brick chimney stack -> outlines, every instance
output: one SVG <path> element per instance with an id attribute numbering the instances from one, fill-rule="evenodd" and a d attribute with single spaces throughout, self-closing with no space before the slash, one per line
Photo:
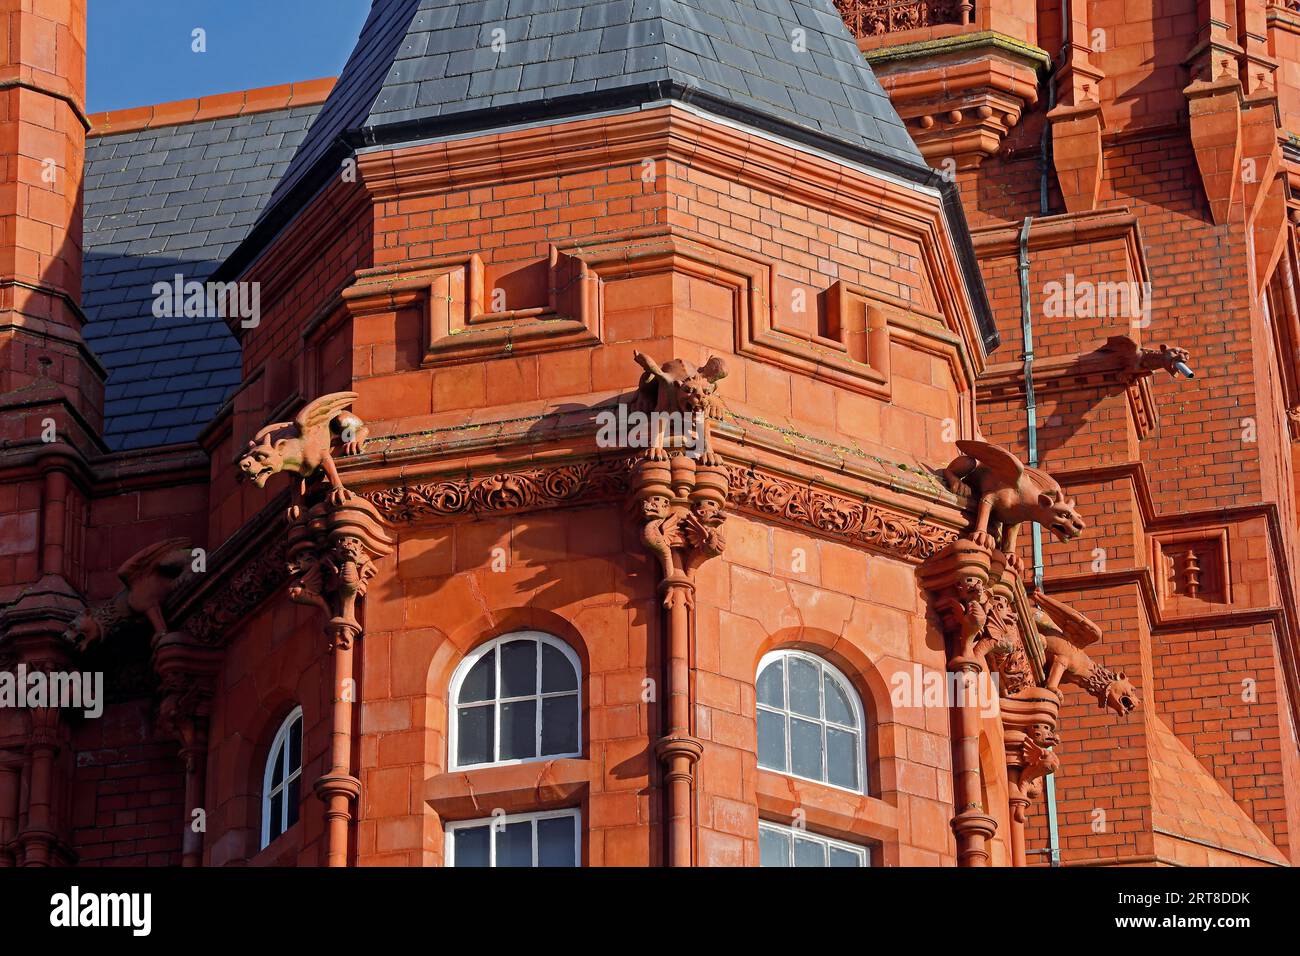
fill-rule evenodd
<path id="1" fill-rule="evenodd" d="M 85 450 L 95 444 L 101 420 L 103 371 L 81 339 L 82 210 L 81 195 L 87 122 L 84 108 L 85 80 L 86 0 L 0 0 L 0 413 L 0 440 L 23 443 L 50 438 L 49 420 L 55 421 L 59 440 Z"/>

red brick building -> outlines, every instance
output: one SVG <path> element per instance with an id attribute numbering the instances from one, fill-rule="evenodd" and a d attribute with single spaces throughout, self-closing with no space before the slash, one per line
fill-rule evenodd
<path id="1" fill-rule="evenodd" d="M 340 77 L 87 117 L 84 106 L 85 2 L 3 3 L 0 217 L 0 865 L 1044 865 L 1286 865 L 1300 801 L 1293 441 L 1300 405 L 1292 169 L 1300 171 L 1299 15 L 1284 4 L 959 3 L 948 0 L 465 0 L 377 0 Z"/>

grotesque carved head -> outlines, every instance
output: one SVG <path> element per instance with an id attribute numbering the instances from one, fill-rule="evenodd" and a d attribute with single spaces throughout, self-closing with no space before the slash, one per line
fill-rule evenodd
<path id="1" fill-rule="evenodd" d="M 1038 503 L 1043 515 L 1038 519 L 1052 534 L 1062 541 L 1069 541 L 1079 536 L 1086 526 L 1075 507 L 1075 502 L 1066 498 L 1063 492 L 1057 488 L 1039 493 Z"/>
<path id="2" fill-rule="evenodd" d="M 283 422 L 264 427 L 248 444 L 246 452 L 238 462 L 242 478 L 250 480 L 260 488 L 264 487 L 267 481 L 272 475 L 282 471 L 297 472 L 301 465 L 301 441 L 292 425 Z"/>
<path id="3" fill-rule="evenodd" d="M 693 512 L 697 519 L 706 524 L 711 524 L 720 519 L 722 507 L 719 502 L 711 498 L 700 498 L 693 502 L 692 507 Z"/>
<path id="4" fill-rule="evenodd" d="M 1126 716 L 1134 711 L 1141 703 L 1134 687 L 1122 672 L 1115 675 L 1115 679 L 1110 682 L 1105 690 L 1104 696 L 1100 702 L 1102 707 L 1108 707 L 1121 716 Z"/>
<path id="5" fill-rule="evenodd" d="M 665 371 L 674 380 L 678 392 L 677 401 L 680 410 L 694 413 L 705 412 L 708 408 L 710 398 L 716 390 L 718 381 L 727 376 L 725 365 L 722 359 L 715 356 L 710 358 L 706 364 L 698 368 L 686 361 L 677 359 L 666 364 Z"/>
<path id="6" fill-rule="evenodd" d="M 669 509 L 669 499 L 661 495 L 650 495 L 641 501 L 642 517 L 647 520 L 658 519 L 667 516 Z"/>

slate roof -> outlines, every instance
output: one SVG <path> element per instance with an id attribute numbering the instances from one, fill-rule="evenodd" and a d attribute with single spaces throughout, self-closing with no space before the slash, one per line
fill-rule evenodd
<path id="1" fill-rule="evenodd" d="M 564 115 L 563 99 L 671 84 L 929 170 L 830 0 L 376 0 L 356 46 L 311 132 L 271 202 L 280 203 L 343 137 L 354 145 L 401 141 L 402 133 L 427 121 L 466 118 L 485 109 L 552 103 L 555 116 Z"/>
<path id="2" fill-rule="evenodd" d="M 463 2 L 421 0 L 397 57 L 363 126 L 372 127 L 669 81 L 798 126 L 908 162 L 924 161 L 830 0 L 470 0 Z"/>
<path id="3" fill-rule="evenodd" d="M 109 371 L 105 397 L 105 441 L 114 451 L 193 440 L 240 379 L 239 346 L 221 318 L 158 318 L 153 315 L 153 283 L 180 275 L 202 282 L 243 241 L 299 146 L 320 104 L 88 138 L 85 175 L 83 307 L 88 319 L 82 335 Z"/>

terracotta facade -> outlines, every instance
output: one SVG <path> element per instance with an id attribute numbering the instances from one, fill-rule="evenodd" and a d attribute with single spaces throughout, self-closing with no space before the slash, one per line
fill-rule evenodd
<path id="1" fill-rule="evenodd" d="M 85 117 L 80 63 L 11 47 L 9 69 L 36 79 L 10 90 L 2 140 L 16 202 L 0 209 L 5 444 L 0 467 L 0 670 L 101 671 L 108 698 L 100 718 L 58 708 L 0 708 L 0 865 L 443 866 L 451 824 L 576 808 L 581 866 L 758 866 L 761 820 L 869 849 L 872 866 L 1287 864 L 1300 805 L 1294 482 L 1296 300 L 1287 60 L 1300 15 L 1265 3 L 1172 17 L 1107 4 L 1049 5 L 837 3 L 936 177 L 924 181 L 678 101 L 365 148 L 225 279 L 259 286 L 258 324 L 228 323 L 240 346 L 241 382 L 193 442 L 111 451 L 101 437 L 103 368 L 81 339 L 76 157 L 49 189 L 25 144 L 60 136 L 59 156 L 81 157 L 86 138 L 322 101 L 327 83 Z M 454 766 L 452 678 L 471 652 L 520 631 L 554 636 L 577 656 L 580 755 Z M 804 651 L 843 674 L 862 704 L 859 790 L 759 767 L 759 662 L 781 649 Z M 303 735 L 293 823 L 263 847 L 278 730 L 299 706 Z M 664 444 L 600 439 L 602 412 L 700 412 L 709 439 L 669 429 Z M 1044 309 L 1054 283 L 1141 290 L 1147 313 Z M 84 37 L 84 3 L 61 22 L 12 4 L 15 28 Z M 1031 300 L 1033 389 L 1027 391 L 1022 288 Z M 968 697 L 995 677 L 992 707 Z M 1225 175 L 1254 158 L 1250 182 Z M 1200 40 L 1216 53 L 1184 63 Z"/>

